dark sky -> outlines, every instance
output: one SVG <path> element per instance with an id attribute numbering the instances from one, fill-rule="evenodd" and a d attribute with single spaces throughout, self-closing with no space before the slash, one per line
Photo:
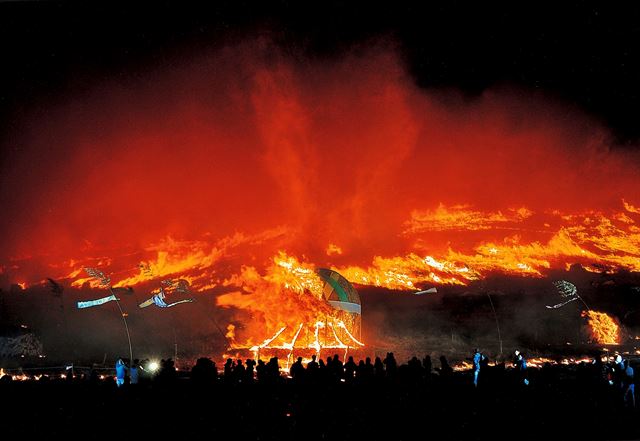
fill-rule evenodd
<path id="1" fill-rule="evenodd" d="M 2 56 L 0 99 L 4 124 L 12 125 L 25 112 L 46 107 L 48 100 L 55 100 L 73 90 L 83 89 L 104 78 L 143 77 L 146 68 L 175 62 L 177 55 L 186 55 L 262 32 L 269 32 L 287 51 L 313 57 L 335 57 L 356 45 L 379 39 L 393 39 L 399 47 L 417 84 L 425 88 L 450 87 L 462 90 L 471 99 L 489 87 L 505 85 L 538 90 L 577 106 L 598 119 L 611 129 L 621 144 L 636 145 L 640 136 L 637 114 L 640 103 L 640 6 L 584 2 L 529 3 L 525 5 L 504 7 L 483 2 L 446 2 L 447 6 L 427 6 L 395 1 L 373 6 L 368 2 L 317 1 L 313 2 L 266 1 L 262 2 L 235 1 L 185 5 L 181 2 L 158 1 L 133 5 L 117 2 L 35 2 L 0 2 L 0 45 Z"/>

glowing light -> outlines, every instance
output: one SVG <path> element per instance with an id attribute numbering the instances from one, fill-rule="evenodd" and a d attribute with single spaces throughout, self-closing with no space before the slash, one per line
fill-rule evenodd
<path id="1" fill-rule="evenodd" d="M 581 312 L 582 316 L 587 318 L 591 339 L 598 344 L 609 344 L 616 345 L 620 343 L 620 338 L 619 327 L 615 320 L 605 313 L 591 310 Z"/>
<path id="2" fill-rule="evenodd" d="M 153 373 L 157 371 L 158 370 L 160 366 L 158 362 L 156 361 L 151 361 L 148 365 L 148 370 Z"/>
<path id="3" fill-rule="evenodd" d="M 261 318 L 260 327 L 257 322 L 251 329 L 245 328 L 244 333 L 249 334 L 246 343 L 233 343 L 233 348 L 249 348 L 257 359 L 263 350 L 287 350 L 287 365 L 295 349 L 312 350 L 318 354 L 323 348 L 336 348 L 345 349 L 361 347 L 365 344 L 358 340 L 353 330 L 360 327 L 354 316 L 346 311 L 334 308 L 324 298 L 325 283 L 312 266 L 280 251 L 274 258 L 265 275 L 260 275 L 256 268 L 244 267 L 241 273 L 225 281 L 223 285 L 241 287 L 244 292 L 233 292 L 217 297 L 218 305 L 225 307 L 232 306 L 250 311 L 253 315 Z M 266 333 L 271 336 L 265 339 L 258 337 Z M 257 340 L 262 342 L 257 344 L 250 343 Z M 329 331 L 321 333 L 321 328 Z"/>

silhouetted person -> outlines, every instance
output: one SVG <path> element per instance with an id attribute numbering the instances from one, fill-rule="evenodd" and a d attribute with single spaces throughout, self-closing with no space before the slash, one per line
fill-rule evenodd
<path id="1" fill-rule="evenodd" d="M 625 364 L 626 364 L 623 382 L 623 390 L 624 388 L 623 400 L 625 405 L 630 407 L 635 408 L 635 397 L 634 374 L 634 370 L 631 366 L 628 359 Z"/>
<path id="2" fill-rule="evenodd" d="M 174 361 L 170 358 L 166 360 L 161 360 L 161 364 L 159 372 L 156 378 L 159 381 L 163 383 L 169 383 L 175 381 L 177 378 L 177 374 Z"/>
<path id="3" fill-rule="evenodd" d="M 305 371 L 304 367 L 302 364 L 302 357 L 298 357 L 296 361 L 291 365 L 290 370 L 290 374 L 294 382 L 299 383 L 301 383 L 303 379 Z"/>
<path id="4" fill-rule="evenodd" d="M 348 360 L 345 364 L 344 366 L 345 378 L 347 382 L 352 382 L 355 378 L 355 374 L 357 367 L 357 366 L 353 358 L 353 356 L 349 356 Z"/>
<path id="5" fill-rule="evenodd" d="M 319 362 L 318 363 L 318 378 L 321 383 L 325 383 L 328 381 L 329 375 L 329 370 L 327 367 L 326 363 L 320 358 Z"/>
<path id="6" fill-rule="evenodd" d="M 367 378 L 366 366 L 364 360 L 359 360 L 356 370 L 356 379 L 358 383 L 361 383 L 366 382 Z"/>
<path id="7" fill-rule="evenodd" d="M 225 363 L 224 367 L 223 368 L 224 378 L 227 383 L 231 382 L 232 381 L 233 373 L 233 360 L 230 358 L 228 358 Z"/>
<path id="8" fill-rule="evenodd" d="M 98 372 L 92 367 L 89 376 L 89 383 L 93 385 L 98 384 L 99 378 Z"/>
<path id="9" fill-rule="evenodd" d="M 132 385 L 138 384 L 139 380 L 139 361 L 138 359 L 134 359 L 133 363 L 129 369 L 130 383 Z"/>
<path id="10" fill-rule="evenodd" d="M 256 369 L 256 373 L 257 379 L 259 383 L 264 383 L 267 379 L 268 374 L 267 373 L 267 366 L 263 360 L 259 359 L 257 365 Z"/>
<path id="11" fill-rule="evenodd" d="M 442 379 L 447 380 L 451 378 L 453 374 L 453 370 L 449 364 L 445 356 L 441 355 L 439 358 L 441 366 L 439 369 L 439 373 L 442 378 Z"/>
<path id="12" fill-rule="evenodd" d="M 317 361 L 316 362 L 317 356 L 314 354 L 313 353 L 311 360 L 307 365 L 307 370 L 311 372 L 312 372 L 316 371 L 319 367 L 319 365 Z"/>
<path id="13" fill-rule="evenodd" d="M 385 376 L 384 365 L 380 357 L 376 357 L 374 363 L 374 375 L 377 380 L 381 379 Z"/>
<path id="14" fill-rule="evenodd" d="M 407 369 L 409 380 L 413 383 L 418 383 L 422 377 L 422 369 L 423 371 L 422 365 L 419 359 L 414 355 L 408 362 L 407 366 L 408 370 Z"/>
<path id="15" fill-rule="evenodd" d="M 197 360 L 195 365 L 191 368 L 191 380 L 195 383 L 199 385 L 210 385 L 214 384 L 217 378 L 217 371 L 215 363 L 210 358 L 206 358 L 202 357 Z"/>
<path id="16" fill-rule="evenodd" d="M 334 380 L 338 381 L 343 378 L 344 374 L 344 370 L 342 361 L 340 361 L 338 354 L 334 354 L 333 358 L 331 361 L 331 366 L 330 370 L 334 379 Z"/>
<path id="17" fill-rule="evenodd" d="M 373 380 L 374 376 L 374 365 L 373 365 L 370 357 L 366 357 L 364 364 L 364 366 L 362 369 L 362 378 L 364 382 L 369 383 Z"/>
<path id="18" fill-rule="evenodd" d="M 253 383 L 254 379 L 254 368 L 256 364 L 255 360 L 251 359 L 247 359 L 245 362 L 246 367 L 244 377 L 244 382 L 249 384 Z"/>
<path id="19" fill-rule="evenodd" d="M 278 381 L 280 377 L 280 369 L 278 359 L 277 357 L 272 357 L 269 361 L 267 365 L 267 377 L 269 381 L 274 383 Z"/>
<path id="20" fill-rule="evenodd" d="M 311 360 L 307 365 L 306 369 L 306 373 L 308 378 L 311 382 L 314 382 L 318 381 L 319 373 L 319 365 L 317 361 L 316 362 L 317 357 L 314 353 Z"/>
<path id="21" fill-rule="evenodd" d="M 245 367 L 241 359 L 237 359 L 235 365 L 233 369 L 233 377 L 235 382 L 242 382 L 244 378 L 245 374 Z"/>
<path id="22" fill-rule="evenodd" d="M 432 361 L 430 355 L 426 355 L 424 359 L 423 360 L 423 367 L 425 375 L 425 380 L 430 382 L 432 370 Z"/>
<path id="23" fill-rule="evenodd" d="M 383 362 L 385 366 L 386 374 L 386 376 L 391 378 L 396 376 L 397 372 L 397 363 L 394 356 L 393 352 L 389 352 Z"/>
<path id="24" fill-rule="evenodd" d="M 516 350 L 515 352 L 516 356 L 515 366 L 517 374 L 518 382 L 519 384 L 528 385 L 529 381 L 527 377 L 527 364 L 526 360 L 523 355 L 523 354 Z"/>

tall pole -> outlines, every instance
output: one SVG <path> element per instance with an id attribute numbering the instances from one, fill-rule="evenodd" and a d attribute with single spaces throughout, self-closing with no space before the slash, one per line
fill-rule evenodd
<path id="1" fill-rule="evenodd" d="M 130 356 L 130 362 L 129 360 L 130 366 L 133 362 L 133 358 L 132 347 L 128 325 L 127 323 L 125 314 L 122 309 L 120 303 L 111 286 L 112 285 L 109 285 L 109 289 L 112 295 L 115 297 L 115 301 L 120 312 L 121 317 L 123 321 L 125 328 L 128 341 Z"/>
<path id="2" fill-rule="evenodd" d="M 491 306 L 496 324 L 497 331 L 499 342 L 500 351 L 500 355 L 504 354 L 503 353 L 503 344 L 500 331 L 499 324 L 496 312 L 493 304 L 492 299 L 488 291 L 487 290 L 487 295 Z"/>

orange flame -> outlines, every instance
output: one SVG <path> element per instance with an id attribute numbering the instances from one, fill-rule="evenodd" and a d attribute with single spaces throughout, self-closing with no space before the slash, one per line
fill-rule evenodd
<path id="1" fill-rule="evenodd" d="M 577 263 L 590 271 L 604 271 L 608 269 L 640 271 L 640 230 L 632 216 L 638 214 L 633 206 L 623 202 L 628 214 L 617 212 L 609 215 L 599 212 L 565 215 L 558 211 L 536 215 L 525 207 L 509 210 L 505 213 L 485 213 L 471 209 L 467 206 L 454 206 L 450 208 L 441 205 L 434 211 L 414 212 L 403 235 L 419 239 L 415 248 L 426 248 L 422 243 L 436 233 L 454 232 L 458 235 L 466 234 L 471 241 L 481 232 L 477 243 L 471 252 L 457 251 L 450 243 L 446 251 L 422 257 L 414 252 L 401 257 L 374 257 L 371 267 L 348 266 L 336 269 L 354 283 L 386 287 L 392 289 L 415 289 L 417 285 L 428 283 L 447 284 L 466 284 L 470 281 L 481 279 L 494 272 L 515 275 L 541 277 L 551 268 L 566 268 Z M 493 236 L 502 231 L 509 231 L 507 235 L 498 236 L 498 240 L 487 240 L 486 236 Z M 546 237 L 547 240 L 525 240 L 525 237 Z"/>
<path id="2" fill-rule="evenodd" d="M 525 207 L 494 212 L 483 212 L 464 205 L 447 207 L 441 204 L 433 211 L 412 211 L 410 220 L 406 222 L 402 237 L 413 240 L 413 251 L 395 256 L 374 256 L 369 264 L 360 262 L 331 267 L 353 283 L 402 290 L 415 290 L 431 284 L 467 285 L 471 281 L 480 280 L 493 273 L 542 278 L 550 269 L 567 268 L 578 263 L 587 271 L 610 272 L 619 270 L 640 271 L 640 244 L 639 209 L 623 200 L 624 210 L 607 213 L 593 211 L 569 214 L 558 211 L 535 213 Z M 295 241 L 296 232 L 290 228 L 279 227 L 252 235 L 237 234 L 217 240 L 204 239 L 193 241 L 179 240 L 169 237 L 145 249 L 151 256 L 131 268 L 130 259 L 125 254 L 122 266 L 118 267 L 119 258 L 70 259 L 68 265 L 74 269 L 61 277 L 74 279 L 83 273 L 83 266 L 101 266 L 114 282 L 114 287 L 132 286 L 169 277 L 186 279 L 194 291 L 203 292 L 220 285 L 221 279 L 214 277 L 220 265 L 236 255 L 241 257 L 255 253 L 258 244 L 267 253 L 285 240 Z M 288 289 L 308 289 L 314 292 L 313 265 L 302 266 L 292 257 L 278 255 L 276 264 L 267 270 L 266 278 Z M 317 265 L 326 265 L 328 256 L 344 262 L 351 260 L 353 251 L 330 243 L 323 253 L 313 256 Z M 257 267 L 241 266 L 240 274 L 231 277 L 228 272 L 220 274 L 227 287 L 234 279 L 260 279 Z M 98 288 L 99 280 L 83 277 L 73 281 L 72 286 L 79 287 L 88 282 L 93 288 Z M 66 264 L 51 265 L 64 268 Z"/>
<path id="3" fill-rule="evenodd" d="M 233 307 L 249 312 L 251 316 L 243 332 L 245 340 L 244 344 L 238 344 L 237 348 L 249 348 L 256 353 L 262 349 L 283 349 L 291 352 L 295 348 L 305 348 L 319 352 L 321 348 L 341 348 L 358 347 L 363 345 L 354 334 L 353 323 L 345 323 L 339 311 L 331 307 L 322 297 L 323 282 L 316 273 L 314 267 L 280 251 L 272 260 L 272 264 L 268 267 L 265 275 L 261 275 L 254 267 L 243 267 L 241 272 L 224 281 L 222 285 L 240 287 L 242 291 L 234 291 L 217 297 L 217 304 L 223 308 Z"/>
<path id="4" fill-rule="evenodd" d="M 615 345 L 620 343 L 620 339 L 619 326 L 616 322 L 616 320 L 605 313 L 591 310 L 581 312 L 582 316 L 587 318 L 590 336 L 595 343 L 602 344 L 613 344 Z"/>

